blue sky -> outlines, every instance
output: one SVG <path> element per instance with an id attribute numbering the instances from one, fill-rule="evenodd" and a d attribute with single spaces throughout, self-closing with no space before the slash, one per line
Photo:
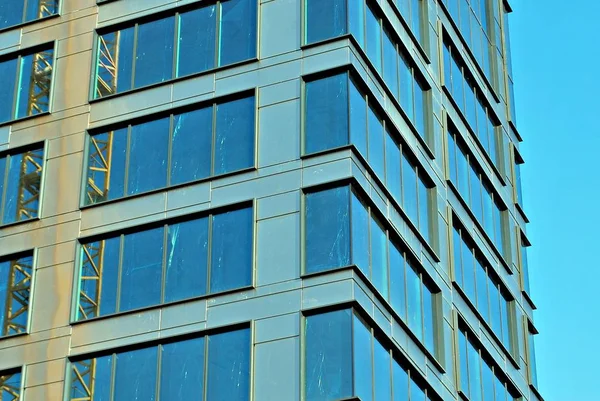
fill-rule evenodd
<path id="1" fill-rule="evenodd" d="M 600 247 L 600 193 L 599 189 L 600 161 L 600 32 L 599 28 L 600 0 L 511 0 L 514 12 L 510 17 L 511 37 L 518 128 L 524 140 L 520 148 L 526 163 L 523 168 L 524 203 L 526 212 L 531 221 L 528 227 L 528 235 L 533 245 L 529 253 L 532 296 L 539 309 L 533 317 L 540 332 L 536 339 L 539 387 L 546 401 L 600 401 L 600 367 L 600 270 L 597 251 Z"/>

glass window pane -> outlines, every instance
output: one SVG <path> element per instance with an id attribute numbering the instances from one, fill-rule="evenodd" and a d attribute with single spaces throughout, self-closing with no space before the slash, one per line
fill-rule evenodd
<path id="1" fill-rule="evenodd" d="M 462 250 L 462 259 L 463 275 L 464 285 L 463 289 L 470 300 L 475 304 L 476 300 L 475 285 L 475 271 L 473 250 L 463 241 Z"/>
<path id="2" fill-rule="evenodd" d="M 465 84 L 461 69 L 457 62 L 453 58 L 452 69 L 452 83 L 453 81 L 452 90 L 452 95 L 455 101 L 458 106 L 459 110 L 464 111 L 464 88 Z"/>
<path id="3" fill-rule="evenodd" d="M 475 401 L 482 401 L 481 386 L 481 361 L 480 356 L 477 350 L 471 344 L 468 348 L 469 368 L 470 399 L 470 400 Z"/>
<path id="4" fill-rule="evenodd" d="M 26 12 L 25 21 L 31 21 L 39 19 L 56 14 L 58 11 L 58 0 L 30 0 L 26 3 L 28 4 Z"/>
<path id="5" fill-rule="evenodd" d="M 409 401 L 409 380 L 407 372 L 394 360 L 393 367 L 393 401 Z"/>
<path id="6" fill-rule="evenodd" d="M 463 241 L 462 240 L 459 232 L 455 227 L 453 237 L 453 246 L 454 280 L 458 283 L 460 287 L 463 287 L 463 274 L 461 254 L 462 246 Z"/>
<path id="7" fill-rule="evenodd" d="M 500 296 L 498 288 L 496 284 L 491 281 L 489 286 L 490 308 L 490 317 L 492 329 L 498 338 L 502 339 L 502 329 L 500 311 Z"/>
<path id="8" fill-rule="evenodd" d="M 134 82 L 134 87 L 137 88 L 168 80 L 173 77 L 173 58 L 174 30 L 175 20 L 173 16 L 143 24 L 138 25 L 135 71 Z"/>
<path id="9" fill-rule="evenodd" d="M 422 42 L 421 21 L 421 0 L 411 0 L 411 25 L 412 31 L 416 37 L 418 42 L 420 43 Z"/>
<path id="10" fill-rule="evenodd" d="M 482 205 L 483 221 L 484 229 L 486 233 L 493 233 L 493 213 L 492 209 L 493 207 L 493 203 L 491 195 L 487 190 L 485 186 L 483 186 L 482 195 L 483 200 Z"/>
<path id="11" fill-rule="evenodd" d="M 403 255 L 394 244 L 390 243 L 390 290 L 391 294 L 390 297 L 392 306 L 395 311 L 402 319 L 406 321 L 406 290 L 405 267 L 405 263 Z"/>
<path id="12" fill-rule="evenodd" d="M 414 167 L 404 156 L 402 166 L 402 174 L 403 200 L 402 205 L 410 220 L 416 225 L 418 225 L 417 191 L 417 175 Z"/>
<path id="13" fill-rule="evenodd" d="M 500 309 L 502 324 L 502 341 L 504 345 L 511 349 L 510 345 L 509 324 L 510 324 L 508 302 L 504 298 L 502 294 L 501 295 Z"/>
<path id="14" fill-rule="evenodd" d="M 32 260 L 32 256 L 0 262 L 0 337 L 27 332 L 29 309 L 29 295 L 31 288 L 31 276 L 33 271 Z M 22 289 L 18 293 L 26 295 L 20 296 L 10 296 L 11 288 L 16 288 Z"/>
<path id="15" fill-rule="evenodd" d="M 401 191 L 401 159 L 400 150 L 398 145 L 392 138 L 390 133 L 386 132 L 385 150 L 386 172 L 386 176 L 385 183 L 387 188 L 399 204 L 402 200 Z"/>
<path id="16" fill-rule="evenodd" d="M 350 32 L 355 38 L 359 44 L 359 45 L 363 50 L 365 47 L 365 3 L 362 1 L 351 1 L 347 3 L 348 9 Z"/>
<path id="17" fill-rule="evenodd" d="M 418 180 L 419 194 L 418 204 L 419 216 L 419 231 L 423 236 L 428 243 L 430 240 L 430 219 L 429 215 L 430 201 L 430 190 L 421 179 Z"/>
<path id="18" fill-rule="evenodd" d="M 370 7 L 367 6 L 366 12 L 367 46 L 367 55 L 369 59 L 373 64 L 378 72 L 382 73 L 381 37 L 381 27 L 379 23 L 379 20 L 373 12 Z"/>
<path id="19" fill-rule="evenodd" d="M 114 389 L 114 401 L 126 401 L 137 400 L 154 401 L 156 397 L 157 363 L 157 346 L 148 348 L 120 353 L 116 355 L 116 367 Z"/>
<path id="20" fill-rule="evenodd" d="M 25 117 L 47 112 L 49 111 L 49 99 L 52 75 L 54 51 L 53 49 L 49 49 L 37 53 L 21 57 L 19 84 L 16 103 L 17 105 L 17 113 L 16 118 Z M 35 101 L 31 100 L 35 97 Z"/>
<path id="21" fill-rule="evenodd" d="M 307 194 L 305 199 L 306 205 L 306 233 L 305 237 L 306 273 L 312 273 L 338 267 L 350 265 L 350 222 L 349 211 L 350 197 L 349 186 L 311 193 Z"/>
<path id="22" fill-rule="evenodd" d="M 374 342 L 374 361 L 375 393 L 375 401 L 391 401 L 391 359 L 390 352 L 380 344 L 377 338 Z"/>
<path id="23" fill-rule="evenodd" d="M 480 264 L 479 258 L 475 258 L 476 268 L 475 266 L 476 271 L 477 299 L 477 309 L 481 314 L 483 318 L 486 322 L 490 322 L 489 311 L 488 291 L 487 287 L 489 279 L 487 275 L 484 267 Z"/>
<path id="24" fill-rule="evenodd" d="M 98 313 L 89 314 L 86 307 L 85 312 L 90 317 L 101 316 L 117 312 L 117 302 L 118 274 L 120 254 L 120 236 L 84 245 L 82 247 L 82 277 L 96 277 L 100 272 L 101 278 L 100 284 L 93 280 L 81 280 L 81 289 L 85 294 L 97 302 L 97 297 L 98 285 L 100 288 L 100 304 Z M 94 269 L 94 265 L 98 269 L 98 273 Z M 85 306 L 80 303 L 80 308 Z M 85 317 L 80 314 L 80 319 Z M 91 260 L 88 255 L 92 256 Z"/>
<path id="25" fill-rule="evenodd" d="M 257 2 L 254 0 L 229 0 L 221 3 L 220 37 L 219 56 L 219 66 L 226 65 L 250 59 L 256 57 L 257 14 Z"/>
<path id="26" fill-rule="evenodd" d="M 423 313 L 424 333 L 425 345 L 427 349 L 433 352 L 435 351 L 435 339 L 436 335 L 435 330 L 435 323 L 434 298 L 435 296 L 424 284 L 423 289 Z"/>
<path id="27" fill-rule="evenodd" d="M 456 144 L 454 140 L 454 136 L 451 134 L 447 135 L 448 141 L 448 162 L 450 173 L 450 180 L 456 185 L 458 184 L 457 173 L 457 163 L 456 148 Z"/>
<path id="28" fill-rule="evenodd" d="M 107 38 L 107 42 L 113 41 L 117 41 L 117 49 L 113 50 L 115 59 L 118 57 L 117 66 L 117 92 L 121 92 L 132 88 L 133 63 L 134 35 L 134 27 L 130 28 L 121 30 L 114 34 L 117 36 L 114 38 Z M 100 51 L 101 53 L 104 49 L 101 40 Z"/>
<path id="29" fill-rule="evenodd" d="M 3 89 L 0 92 L 0 121 L 10 121 L 13 117 L 13 105 L 15 86 L 17 78 L 17 59 L 5 60 L 7 61 L 0 62 L 0 85 Z M 0 2 L 0 15 L 4 16 L 2 8 L 8 7 L 2 2 Z M 0 16 L 0 24 L 4 18 Z"/>
<path id="30" fill-rule="evenodd" d="M 459 192 L 465 201 L 469 203 L 469 175 L 470 169 L 468 165 L 467 157 L 460 147 L 457 147 L 457 160 L 458 184 L 458 188 Z"/>
<path id="31" fill-rule="evenodd" d="M 487 127 L 488 126 L 487 121 L 488 121 L 485 109 L 480 100 L 481 99 L 477 99 L 476 105 L 477 117 L 477 126 L 476 133 L 483 146 L 489 154 L 489 140 L 488 136 Z"/>
<path id="32" fill-rule="evenodd" d="M 366 159 L 368 158 L 367 145 L 367 107 L 365 98 L 359 91 L 352 80 L 349 88 L 350 106 L 350 141 L 357 149 L 362 156 Z"/>
<path id="33" fill-rule="evenodd" d="M 311 43 L 339 36 L 346 33 L 346 8 L 347 0 L 306 0 L 306 43 Z"/>
<path id="34" fill-rule="evenodd" d="M 171 170 L 170 185 L 175 185 L 181 183 L 197 180 L 210 176 L 211 170 L 212 138 L 212 127 L 213 107 L 208 107 L 174 116 L 172 139 L 171 162 Z"/>
<path id="35" fill-rule="evenodd" d="M 354 316 L 354 387 L 355 385 L 354 395 L 360 398 L 361 401 L 372 401 L 373 383 L 373 369 L 372 339 L 371 332 L 357 316 Z"/>
<path id="36" fill-rule="evenodd" d="M 471 79 L 467 75 L 466 79 L 465 96 L 465 116 L 468 122 L 472 129 L 476 132 L 476 112 L 475 105 L 476 101 L 473 86 L 474 85 Z"/>
<path id="37" fill-rule="evenodd" d="M 85 204 L 92 204 L 111 199 L 115 199 L 124 196 L 127 144 L 127 128 L 116 130 L 94 135 L 89 138 L 89 143 L 87 185 L 85 199 Z"/>
<path id="38" fill-rule="evenodd" d="M 407 266 L 406 270 L 407 276 L 408 313 L 408 326 L 421 341 L 423 338 L 422 294 L 421 296 L 422 288 L 422 284 L 420 278 L 412 267 Z"/>
<path id="39" fill-rule="evenodd" d="M 212 218 L 212 239 L 210 281 L 210 292 L 218 292 L 251 285 L 253 273 L 253 235 L 254 217 L 252 208 L 246 208 L 215 215 Z"/>
<path id="40" fill-rule="evenodd" d="M 398 98 L 398 55 L 394 41 L 390 37 L 388 33 L 384 31 L 383 40 L 383 48 L 384 56 L 383 60 L 384 64 L 383 71 L 384 80 L 386 84 L 391 91 L 394 97 Z"/>
<path id="41" fill-rule="evenodd" d="M 245 329 L 213 335 L 208 336 L 207 392 L 207 400 L 229 400 L 242 401 L 249 400 L 250 396 L 250 354 L 251 346 L 249 329 Z"/>
<path id="42" fill-rule="evenodd" d="M 496 377 L 495 384 L 495 401 L 508 401 L 509 399 L 507 391 L 504 383 L 503 383 L 498 379 Z"/>
<path id="43" fill-rule="evenodd" d="M 468 351 L 471 347 L 467 340 L 466 336 L 463 332 L 459 332 L 458 338 L 459 358 L 460 382 L 460 390 L 464 393 L 469 397 L 470 392 L 469 387 L 468 360 Z"/>
<path id="44" fill-rule="evenodd" d="M 24 8 L 24 2 L 20 0 L 5 1 L 0 1 L 0 29 L 19 24 L 23 22 Z"/>
<path id="45" fill-rule="evenodd" d="M 41 181 L 42 168 L 44 159 L 43 150 L 33 150 L 22 153 L 10 155 L 5 163 L 5 169 L 8 169 L 8 175 L 5 190 L 5 194 L 3 217 L 2 223 L 6 224 L 9 223 L 26 220 L 38 217 L 39 207 L 39 200 L 38 191 L 32 188 L 39 188 Z M 3 174 L 2 179 L 6 178 Z"/>
<path id="46" fill-rule="evenodd" d="M 478 221 L 483 221 L 482 190 L 482 186 L 481 179 L 477 171 L 472 167 L 470 173 L 471 194 L 470 205 L 471 209 L 475 216 Z"/>
<path id="47" fill-rule="evenodd" d="M 160 400 L 202 400 L 204 392 L 204 354 L 205 338 L 199 338 L 162 345 L 161 362 L 160 395 Z"/>
<path id="48" fill-rule="evenodd" d="M 372 277 L 371 279 L 375 287 L 385 299 L 388 299 L 388 277 L 387 254 L 387 241 L 385 229 L 381 225 L 376 219 L 371 218 L 371 252 L 372 258 L 371 262 L 372 270 Z"/>
<path id="49" fill-rule="evenodd" d="M 348 77 L 346 72 L 334 76 L 306 83 L 306 106 L 305 129 L 305 153 L 308 154 L 334 148 L 348 144 Z"/>
<path id="50" fill-rule="evenodd" d="M 305 393 L 306 401 L 331 401 L 351 397 L 353 393 L 352 366 L 352 347 L 351 324 L 352 315 L 351 310 L 341 310 L 307 317 L 305 321 L 306 347 L 305 382 L 306 386 Z"/>
<path id="51" fill-rule="evenodd" d="M 415 80 L 414 91 L 414 101 L 415 115 L 413 121 L 418 132 L 421 137 L 425 139 L 426 133 L 428 111 L 428 107 L 427 103 L 426 92 L 420 81 L 421 80 Z"/>
<path id="52" fill-rule="evenodd" d="M 410 401 L 426 401 L 425 396 L 425 392 L 412 380 L 410 380 Z"/>
<path id="53" fill-rule="evenodd" d="M 164 238 L 164 227 L 157 228 L 126 235 L 124 240 L 123 263 L 121 277 L 120 312 L 161 303 L 161 292 L 162 270 Z"/>
<path id="54" fill-rule="evenodd" d="M 371 108 L 369 108 L 368 117 L 369 115 L 368 126 L 369 152 L 368 159 L 369 163 L 379 178 L 383 181 L 385 177 L 384 156 L 384 131 L 382 121 Z"/>
<path id="55" fill-rule="evenodd" d="M 403 54 L 401 53 L 399 57 L 399 65 L 400 105 L 410 120 L 414 122 L 414 104 L 413 99 L 414 93 L 413 86 L 414 82 L 412 74 L 412 70 L 409 62 Z"/>
<path id="56" fill-rule="evenodd" d="M 216 49 L 216 5 L 212 5 L 180 14 L 177 63 L 177 69 L 176 76 L 183 76 L 207 70 L 215 67 Z"/>
<path id="57" fill-rule="evenodd" d="M 494 401 L 494 375 L 490 367 L 484 362 L 482 365 L 482 372 L 483 394 L 483 401 Z"/>
<path id="58" fill-rule="evenodd" d="M 168 149 L 170 122 L 169 118 L 164 118 L 159 120 L 132 126 L 131 130 L 129 164 L 127 183 L 127 194 L 130 195 L 165 187 L 167 184 L 167 171 Z"/>
<path id="59" fill-rule="evenodd" d="M 235 171 L 254 166 L 255 140 L 255 98 L 254 96 L 223 103 L 217 105 L 216 114 L 216 137 L 214 163 L 214 174 L 216 175 Z"/>
<path id="60" fill-rule="evenodd" d="M 207 289 L 208 234 L 208 217 L 168 226 L 166 266 L 165 302 L 175 301 L 205 294 Z"/>
<path id="61" fill-rule="evenodd" d="M 494 233 L 489 233 L 494 239 L 494 243 L 499 252 L 502 254 L 504 253 L 503 244 L 503 231 L 502 227 L 503 223 L 502 216 L 503 214 L 499 208 L 497 204 L 492 209 L 494 216 Z"/>
<path id="62" fill-rule="evenodd" d="M 352 263 L 357 266 L 364 273 L 365 277 L 370 277 L 369 270 L 370 255 L 369 242 L 369 219 L 368 212 L 365 205 L 353 194 L 352 196 L 351 207 L 352 218 L 351 222 L 352 226 Z"/>

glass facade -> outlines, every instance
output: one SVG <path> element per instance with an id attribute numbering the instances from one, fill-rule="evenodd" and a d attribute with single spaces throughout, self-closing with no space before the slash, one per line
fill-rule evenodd
<path id="1" fill-rule="evenodd" d="M 252 207 L 247 207 L 213 213 L 191 220 L 164 224 L 153 228 L 113 235 L 92 242 L 83 241 L 80 247 L 79 296 L 77 321 L 181 300 L 251 286 L 253 279 L 254 216 Z"/>
<path id="2" fill-rule="evenodd" d="M 5 0 L 0 3 L 0 30 L 24 23 L 35 21 L 41 19 L 58 14 L 59 4 L 59 0 Z"/>
<path id="3" fill-rule="evenodd" d="M 30 301 L 33 271 L 33 258 L 31 254 L 26 255 L 2 257 L 0 260 L 0 338 L 13 335 L 27 333 L 29 324 Z M 3 379 L 0 376 L 0 384 Z"/>

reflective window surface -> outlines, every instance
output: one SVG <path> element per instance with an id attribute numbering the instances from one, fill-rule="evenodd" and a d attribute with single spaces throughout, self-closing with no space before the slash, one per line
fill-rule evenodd
<path id="1" fill-rule="evenodd" d="M 29 255 L 17 257 L 4 257 L 0 259 L 0 337 L 3 337 L 27 332 L 28 326 L 33 268 L 33 257 Z"/>
<path id="2" fill-rule="evenodd" d="M 471 334 L 462 330 L 458 332 L 460 381 L 459 386 L 460 391 L 471 401 L 514 401 L 521 398 L 514 396 L 511 392 L 505 379 L 498 372 L 502 372 L 481 349 L 479 345 L 471 340 Z"/>
<path id="3" fill-rule="evenodd" d="M 507 294 L 508 292 L 497 276 L 493 268 L 489 265 L 468 234 L 462 227 L 455 225 L 453 232 L 453 248 L 454 278 L 474 307 L 487 323 L 497 337 L 511 353 L 515 352 L 511 338 L 515 331 L 513 325 L 514 320 L 509 315 L 513 313 L 510 305 L 512 301 Z"/>
<path id="4" fill-rule="evenodd" d="M 37 20 L 57 14 L 59 9 L 59 0 L 2 0 L 0 3 L 0 30 L 23 23 Z"/>
<path id="5" fill-rule="evenodd" d="M 394 198 L 423 237 L 429 243 L 432 229 L 430 217 L 431 199 L 431 187 L 422 169 L 413 162 L 412 153 L 407 145 L 399 143 L 397 134 L 391 122 L 384 118 L 375 106 L 369 103 L 369 97 L 361 92 L 347 72 L 336 75 L 306 82 L 304 152 L 308 154 L 352 144 L 367 161 L 377 176 L 386 186 Z"/>
<path id="6" fill-rule="evenodd" d="M 196 109 L 141 123 L 126 126 L 106 132 L 89 135 L 85 204 L 88 205 L 215 176 L 253 167 L 255 162 L 255 96 L 250 96 L 232 100 L 222 101 Z"/>
<path id="7" fill-rule="evenodd" d="M 523 202 L 523 197 L 521 181 L 521 166 L 524 162 L 520 155 L 515 151 L 514 170 L 514 182 L 516 198 L 516 202 L 522 209 L 524 205 Z"/>
<path id="8" fill-rule="evenodd" d="M 54 56 L 54 48 L 50 48 L 33 52 L 25 52 L 0 59 L 0 84 L 3 88 L 0 92 L 0 123 L 49 112 L 49 108 L 51 93 Z"/>
<path id="9" fill-rule="evenodd" d="M 393 2 L 398 8 L 405 21 L 410 27 L 412 32 L 416 37 L 419 43 L 424 44 L 424 37 L 425 33 L 423 32 L 424 18 L 423 16 L 425 11 L 426 2 L 422 0 L 393 0 Z"/>
<path id="10" fill-rule="evenodd" d="M 208 214 L 203 217 L 181 222 L 170 223 L 153 228 L 108 237 L 104 239 L 81 243 L 81 271 L 79 279 L 79 299 L 77 321 L 91 318 L 234 289 L 252 285 L 253 259 L 253 209 L 249 207 Z"/>
<path id="11" fill-rule="evenodd" d="M 17 153 L 19 151 L 0 155 L 0 224 L 6 224 L 33 219 L 39 216 L 41 184 L 44 161 L 44 148 L 33 148 L 35 149 Z"/>
<path id="12" fill-rule="evenodd" d="M 449 131 L 448 142 L 450 180 L 458 190 L 462 198 L 470 208 L 476 219 L 480 224 L 500 254 L 504 256 L 506 250 L 504 246 L 504 216 L 506 208 L 499 201 L 500 197 L 494 192 L 486 177 L 467 150 L 458 134 L 453 133 Z"/>
<path id="13" fill-rule="evenodd" d="M 183 12 L 157 20 L 141 23 L 115 31 L 103 33 L 99 36 L 96 63 L 96 80 L 94 97 L 99 98 L 135 88 L 143 87 L 180 77 L 255 58 L 257 54 L 257 0 L 223 0 L 197 9 Z"/>
<path id="14" fill-rule="evenodd" d="M 0 400 L 14 400 L 16 401 L 21 400 L 22 388 L 22 374 L 20 370 L 9 372 L 0 372 Z"/>
<path id="15" fill-rule="evenodd" d="M 529 270 L 527 254 L 527 249 L 530 245 L 526 238 L 525 238 L 524 234 L 520 233 L 520 265 L 521 269 L 520 269 L 522 277 L 522 288 L 526 293 L 530 294 Z"/>
<path id="16" fill-rule="evenodd" d="M 419 270 L 409 255 L 373 211 L 361 201 L 349 185 L 315 192 L 308 192 L 305 197 L 305 273 L 313 273 L 353 265 L 357 266 L 374 286 L 383 298 L 387 300 L 400 318 L 405 322 L 415 335 L 431 352 L 435 354 L 435 299 L 437 291 L 433 291 L 426 278 Z"/>
<path id="17" fill-rule="evenodd" d="M 527 341 L 528 355 L 529 382 L 535 387 L 537 388 L 538 384 L 537 383 L 537 376 L 536 357 L 534 340 L 536 332 L 535 334 L 532 327 L 528 325 L 528 337 Z"/>
<path id="18" fill-rule="evenodd" d="M 491 114 L 491 110 L 484 99 L 484 97 L 460 59 L 457 55 L 457 51 L 448 44 L 444 45 L 444 85 L 450 92 L 454 101 L 465 118 L 473 132 L 475 133 L 478 142 L 496 167 L 499 168 L 501 159 L 498 132 L 494 118 Z"/>
<path id="19" fill-rule="evenodd" d="M 69 400 L 119 401 L 132 400 L 152 401 L 158 399 L 159 394 L 161 400 L 224 400 L 245 401 L 250 399 L 250 364 L 251 342 L 250 329 L 239 329 L 190 339 L 163 343 L 155 346 L 119 352 L 84 360 L 72 361 L 70 367 L 70 377 Z"/>
<path id="20" fill-rule="evenodd" d="M 381 401 L 385 400 L 404 401 L 410 400 L 425 401 L 428 390 L 424 389 L 415 383 L 414 374 L 410 374 L 396 358 L 395 351 L 379 339 L 372 328 L 351 309 L 347 309 L 307 316 L 304 321 L 305 351 L 305 371 L 304 396 L 307 401 L 331 401 L 356 397 L 366 401 Z"/>

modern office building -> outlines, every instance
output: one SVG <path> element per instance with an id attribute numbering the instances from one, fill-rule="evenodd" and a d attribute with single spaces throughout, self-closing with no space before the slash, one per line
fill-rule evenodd
<path id="1" fill-rule="evenodd" d="M 509 3 L 498 0 L 0 0 L 0 401 L 69 401 L 329 401 L 353 399 L 363 401 L 541 401 L 536 382 L 533 308 L 529 293 L 526 251 L 528 244 L 520 183 L 520 136 L 515 119 L 508 28 Z"/>

